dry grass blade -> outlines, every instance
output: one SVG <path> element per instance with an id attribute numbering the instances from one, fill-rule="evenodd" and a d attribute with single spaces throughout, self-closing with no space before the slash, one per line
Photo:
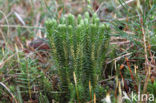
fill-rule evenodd
<path id="1" fill-rule="evenodd" d="M 96 94 L 94 92 L 94 103 L 96 103 Z"/>
<path id="2" fill-rule="evenodd" d="M 26 26 L 13 25 L 9 25 L 9 27 L 14 28 L 19 28 L 19 27 L 23 28 L 27 28 L 31 29 L 33 28 L 36 29 L 34 28 L 39 29 L 44 29 L 44 27 L 33 26 L 29 26 L 25 25 Z M 8 27 L 8 25 L 0 25 L 0 27 Z"/>
<path id="3" fill-rule="evenodd" d="M 16 12 L 14 12 L 15 15 L 22 24 L 25 25 L 25 23 L 21 16 Z"/>
<path id="4" fill-rule="evenodd" d="M 4 12 L 0 10 L 0 12 L 4 17 L 6 21 L 8 29 L 7 32 L 7 36 L 10 37 L 9 24 L 7 17 Z"/>
<path id="5" fill-rule="evenodd" d="M 4 84 L 5 83 L 0 82 L 0 85 L 7 90 L 13 99 L 14 99 L 15 103 L 18 103 L 15 97 L 8 87 Z"/>
<path id="6" fill-rule="evenodd" d="M 134 2 L 135 1 L 137 0 L 129 0 L 124 3 L 118 6 L 117 9 L 120 9 L 124 6 Z"/>
<path id="7" fill-rule="evenodd" d="M 5 60 L 1 59 L 3 60 L 0 62 L 0 70 L 4 65 L 7 61 L 9 61 L 14 55 L 15 57 L 15 54 L 10 56 Z"/>

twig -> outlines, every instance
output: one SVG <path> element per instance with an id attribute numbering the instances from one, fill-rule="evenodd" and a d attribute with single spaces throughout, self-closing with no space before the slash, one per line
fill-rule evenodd
<path id="1" fill-rule="evenodd" d="M 143 27 L 143 19 L 142 18 L 140 19 L 141 27 L 142 34 L 144 47 L 145 59 L 145 71 L 147 72 L 146 75 L 145 81 L 143 89 L 143 93 L 145 93 L 147 89 L 148 81 L 150 77 L 151 70 L 151 66 L 147 67 L 147 64 L 149 64 L 149 62 L 147 54 L 147 47 L 146 40 L 145 31 Z"/>
<path id="2" fill-rule="evenodd" d="M 132 52 L 130 53 L 128 53 L 124 55 L 118 57 L 112 60 L 107 62 L 107 64 L 108 64 L 116 60 L 117 61 L 120 59 L 124 57 L 132 54 Z"/>
<path id="3" fill-rule="evenodd" d="M 122 21 L 126 20 L 129 19 L 127 20 L 132 19 L 138 17 L 138 15 L 134 16 L 133 16 L 126 18 L 128 17 L 121 18 L 117 18 L 117 20 Z"/>
<path id="4" fill-rule="evenodd" d="M 115 76 L 113 76 L 109 78 L 101 81 L 98 82 L 100 83 L 105 82 L 115 78 Z"/>
<path id="5" fill-rule="evenodd" d="M 86 4 L 86 2 L 74 1 L 76 2 L 67 3 L 59 5 L 58 4 L 58 8 L 62 6 L 74 5 L 81 4 Z"/>

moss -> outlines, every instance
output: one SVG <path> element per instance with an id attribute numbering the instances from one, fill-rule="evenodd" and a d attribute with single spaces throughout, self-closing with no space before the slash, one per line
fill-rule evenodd
<path id="1" fill-rule="evenodd" d="M 64 94 L 62 95 L 64 99 L 63 100 L 73 101 L 78 99 L 78 95 L 74 94 L 76 93 L 75 91 L 71 91 L 71 89 L 78 88 L 83 88 L 83 92 L 82 89 L 77 89 L 77 93 L 78 91 L 80 92 L 79 97 L 79 98 L 84 99 L 80 95 L 81 94 L 85 94 L 86 101 L 89 100 L 89 94 L 88 90 L 89 86 L 89 81 L 91 81 L 91 85 L 93 88 L 93 93 L 97 83 L 97 77 L 100 77 L 101 74 L 99 73 L 102 69 L 103 62 L 107 51 L 107 49 L 106 49 L 109 45 L 109 37 L 110 29 L 108 25 L 100 23 L 100 21 L 96 14 L 94 14 L 92 18 L 90 17 L 88 12 L 86 12 L 83 19 L 81 15 L 79 15 L 76 20 L 76 18 L 71 14 L 70 14 L 66 17 L 62 17 L 57 23 L 56 20 L 49 20 L 46 22 L 46 26 L 48 34 L 48 37 L 53 48 L 57 52 L 51 55 L 55 57 L 57 62 L 54 64 L 58 65 L 59 76 L 61 81 L 60 86 L 60 87 L 65 89 L 61 89 Z M 73 72 L 75 72 L 77 77 L 77 81 L 78 83 L 76 87 L 75 87 L 73 79 Z"/>

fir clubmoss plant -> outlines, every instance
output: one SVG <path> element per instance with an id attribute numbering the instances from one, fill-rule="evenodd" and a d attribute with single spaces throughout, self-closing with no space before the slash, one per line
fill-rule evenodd
<path id="1" fill-rule="evenodd" d="M 100 21 L 96 14 L 95 13 L 91 19 L 88 12 L 87 12 L 83 18 L 80 14 L 77 19 L 71 14 L 68 15 L 68 17 L 62 17 L 57 23 L 57 21 L 53 19 L 51 20 L 47 20 L 46 25 L 47 30 L 48 34 L 48 38 L 50 42 L 52 50 L 52 55 L 54 59 L 55 65 L 57 65 L 60 79 L 61 81 L 61 90 L 64 94 L 64 100 L 69 100 L 68 96 L 72 97 L 71 96 L 70 92 L 71 88 L 75 88 L 74 85 L 73 72 L 75 72 L 77 78 L 76 91 L 71 94 L 76 93 L 80 90 L 81 93 L 83 91 L 77 88 L 82 88 L 86 91 L 83 92 L 88 92 L 87 96 L 88 94 L 89 96 L 89 80 L 93 90 L 93 92 L 97 84 L 97 80 L 101 77 L 101 73 L 102 67 L 106 53 L 107 49 L 109 45 L 109 37 L 110 29 L 108 25 L 100 23 Z M 78 94 L 75 94 L 76 98 L 78 99 Z M 73 95 L 72 98 L 74 97 Z"/>

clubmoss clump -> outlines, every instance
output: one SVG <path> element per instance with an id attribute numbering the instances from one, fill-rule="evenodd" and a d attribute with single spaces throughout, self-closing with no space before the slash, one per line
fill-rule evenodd
<path id="1" fill-rule="evenodd" d="M 87 12 L 83 18 L 80 14 L 76 19 L 72 14 L 70 14 L 66 17 L 62 17 L 59 21 L 54 20 L 56 19 L 48 20 L 46 22 L 46 26 L 48 34 L 48 38 L 50 42 L 52 50 L 52 55 L 55 60 L 55 65 L 57 65 L 57 68 L 61 82 L 60 86 L 61 90 L 64 94 L 63 98 L 68 101 L 69 99 L 71 102 L 71 96 L 70 92 L 72 87 L 74 89 L 73 84 L 71 88 L 71 83 L 74 84 L 73 72 L 77 73 L 76 74 L 77 79 L 77 83 L 76 85 L 80 88 L 84 88 L 79 91 L 85 90 L 83 94 L 88 92 L 85 91 L 89 91 L 89 80 L 91 84 L 93 91 L 97 84 L 98 78 L 100 80 L 102 67 L 106 53 L 107 49 L 109 45 L 110 31 L 110 27 L 107 25 L 102 23 L 101 24 L 99 19 L 95 13 L 91 19 L 88 12 Z M 78 100 L 78 95 L 75 94 L 75 99 Z M 72 94 L 74 93 L 78 92 L 78 88 L 76 92 L 72 92 Z M 82 94 L 80 93 L 78 94 L 80 95 Z M 72 95 L 72 99 L 74 96 Z M 89 92 L 88 93 L 87 95 L 89 95 Z"/>

